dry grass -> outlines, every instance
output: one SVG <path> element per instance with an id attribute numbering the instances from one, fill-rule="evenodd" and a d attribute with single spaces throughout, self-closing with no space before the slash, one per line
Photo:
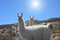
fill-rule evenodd
<path id="1" fill-rule="evenodd" d="M 50 40 L 60 40 L 60 33 L 58 32 L 56 33 L 52 33 L 51 37 L 53 38 Z"/>

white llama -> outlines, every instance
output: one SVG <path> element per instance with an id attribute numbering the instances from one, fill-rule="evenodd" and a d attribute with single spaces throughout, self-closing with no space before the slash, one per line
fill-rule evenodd
<path id="1" fill-rule="evenodd" d="M 50 30 L 49 25 L 34 25 L 26 27 L 25 28 L 23 17 L 22 19 L 23 14 L 21 13 L 20 15 L 18 12 L 18 24 L 20 35 L 22 40 L 50 40 L 51 32 L 51 28 Z"/>

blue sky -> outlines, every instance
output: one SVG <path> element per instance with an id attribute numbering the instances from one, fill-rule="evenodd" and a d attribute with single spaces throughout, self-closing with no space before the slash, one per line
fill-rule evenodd
<path id="1" fill-rule="evenodd" d="M 0 26 L 2 24 L 6 24 L 17 23 L 18 22 L 17 13 L 21 13 L 22 12 L 23 13 L 23 17 L 25 20 L 29 20 L 29 16 L 32 16 L 30 15 L 34 16 L 34 19 L 39 20 L 45 20 L 50 18 L 59 17 L 60 17 L 60 0 L 40 0 L 38 1 L 42 3 L 42 4 L 41 8 L 40 5 L 38 9 L 33 8 L 32 9 L 30 5 L 32 4 L 28 4 L 32 2 L 32 0 L 0 0 Z"/>

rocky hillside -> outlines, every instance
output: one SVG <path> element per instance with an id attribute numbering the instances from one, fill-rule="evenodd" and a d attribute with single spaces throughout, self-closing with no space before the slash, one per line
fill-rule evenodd
<path id="1" fill-rule="evenodd" d="M 18 23 L 13 23 L 15 24 L 8 24 L 0 25 L 0 40 L 20 40 L 20 37 L 15 35 L 12 36 L 11 31 L 13 30 L 10 28 L 13 28 L 11 27 L 15 25 L 17 29 L 18 24 L 17 26 Z M 56 28 L 60 28 L 60 18 L 50 18 L 52 19 L 45 20 L 39 21 L 41 20 L 33 20 L 35 25 L 38 24 L 46 22 L 47 23 L 52 23 L 55 27 Z M 60 32 L 60 30 L 53 30 L 52 35 L 51 37 L 54 38 L 57 32 Z M 29 25 L 29 21 L 31 20 L 29 20 L 24 23 L 28 25 Z M 59 35 L 60 35 L 60 34 L 59 33 Z M 8 38 L 7 39 L 7 37 L 8 37 Z"/>
<path id="2" fill-rule="evenodd" d="M 47 20 L 34 20 L 34 23 L 37 24 L 45 22 L 53 22 L 60 21 L 60 18 L 51 18 Z M 12 24 L 8 24 L 0 25 L 0 28 L 10 27 L 15 24 L 18 24 L 16 23 Z M 25 23 L 29 23 L 29 20 L 25 22 Z"/>

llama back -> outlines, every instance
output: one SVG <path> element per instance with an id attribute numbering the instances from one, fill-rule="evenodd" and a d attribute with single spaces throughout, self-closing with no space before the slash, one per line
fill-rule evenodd
<path id="1" fill-rule="evenodd" d="M 26 30 L 31 31 L 27 33 L 31 36 L 29 37 L 33 40 L 50 40 L 51 33 L 51 29 L 46 26 L 48 25 L 44 25 L 43 28 L 41 24 L 41 26 L 39 25 L 36 26 L 38 27 L 34 26 L 32 26 L 26 27 Z M 37 27 L 35 28 L 33 27 Z M 31 34 L 29 34 L 29 33 L 30 33 Z"/>

